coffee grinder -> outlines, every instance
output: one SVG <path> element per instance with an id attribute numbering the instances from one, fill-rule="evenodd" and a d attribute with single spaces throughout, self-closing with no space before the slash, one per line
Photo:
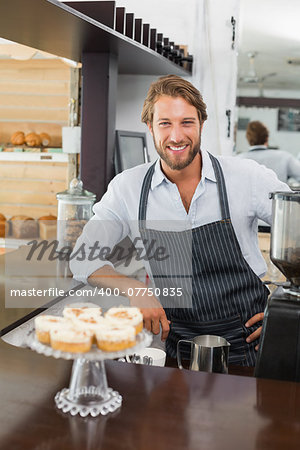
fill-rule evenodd
<path id="1" fill-rule="evenodd" d="M 272 200 L 273 218 L 271 232 L 271 243 L 270 256 L 272 261 L 287 278 L 287 282 L 276 289 L 269 299 L 263 324 L 255 372 L 255 377 L 260 377 L 294 381 L 300 381 L 300 191 L 296 192 L 276 192 L 269 194 Z"/>

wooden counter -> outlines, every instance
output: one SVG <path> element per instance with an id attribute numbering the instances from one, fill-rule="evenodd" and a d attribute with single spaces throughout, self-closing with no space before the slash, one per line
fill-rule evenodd
<path id="1" fill-rule="evenodd" d="M 230 375 L 212 374 L 177 369 L 174 361 L 168 359 L 167 364 L 174 367 L 159 368 L 111 361 L 106 362 L 108 384 L 123 396 L 122 408 L 112 415 L 90 418 L 72 417 L 57 410 L 54 403 L 55 394 L 70 383 L 71 362 L 43 356 L 28 349 L 15 347 L 0 340 L 0 396 L 1 400 L 0 417 L 0 450 L 100 449 L 117 450 L 183 450 L 253 449 L 266 450 L 298 449 L 300 444 L 300 384 L 233 375 L 251 375 L 249 368 L 230 367 Z M 4 286 L 0 284 L 0 303 L 2 328 L 29 311 L 25 308 L 7 308 L 4 299 Z M 12 253 L 12 262 L 19 261 L 24 249 Z M 4 281 L 3 255 L 0 259 L 0 278 Z M 43 276 L 43 266 L 39 263 L 39 273 Z M 24 276 L 28 273 L 23 265 Z"/>
<path id="2" fill-rule="evenodd" d="M 228 375 L 200 373 L 170 368 L 159 368 L 111 361 L 106 363 L 108 384 L 123 395 L 122 409 L 112 415 L 95 418 L 81 418 L 63 414 L 54 407 L 54 396 L 57 391 L 68 385 L 71 366 L 70 362 L 39 355 L 27 349 L 16 348 L 1 341 L 0 378 L 1 403 L 0 416 L 0 449 L 48 449 L 62 450 L 75 449 L 156 450 L 209 449 L 261 449 L 279 450 L 299 448 L 300 436 L 300 384 Z"/>

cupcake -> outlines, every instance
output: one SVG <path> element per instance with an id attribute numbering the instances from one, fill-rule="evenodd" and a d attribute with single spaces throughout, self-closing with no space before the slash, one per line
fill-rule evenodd
<path id="1" fill-rule="evenodd" d="M 143 325 L 143 316 L 139 308 L 133 307 L 113 307 L 108 310 L 105 315 L 105 318 L 113 324 L 117 326 L 121 326 L 125 325 L 130 326 L 134 326 L 136 334 L 142 331 Z"/>
<path id="2" fill-rule="evenodd" d="M 91 303 L 75 303 L 66 306 L 63 311 L 63 315 L 64 317 L 72 320 L 77 318 L 82 314 L 87 312 L 92 315 L 97 316 L 101 316 L 102 310 L 97 304 Z"/>
<path id="3" fill-rule="evenodd" d="M 54 316 L 48 315 L 41 315 L 35 318 L 35 328 L 36 336 L 39 341 L 44 344 L 50 344 L 50 331 L 57 329 L 67 329 L 72 325 L 70 321 L 65 318 L 61 317 Z"/>
<path id="4" fill-rule="evenodd" d="M 75 316 L 72 320 L 74 328 L 75 329 L 83 331 L 87 331 L 91 333 L 92 337 L 94 338 L 97 330 L 106 322 L 103 316 L 100 316 L 97 312 L 93 311 L 95 308 L 89 308 L 84 312 L 76 317 Z M 94 340 L 93 338 L 94 342 L 97 342 Z"/>
<path id="5" fill-rule="evenodd" d="M 103 351 L 107 352 L 111 352 L 123 350 L 127 348 L 133 347 L 136 343 L 136 338 L 135 327 L 131 326 L 121 325 L 117 326 L 107 321 L 103 325 L 96 330 L 96 340 L 98 348 Z"/>
<path id="6" fill-rule="evenodd" d="M 55 329 L 50 332 L 50 342 L 53 349 L 62 351 L 66 352 L 77 353 L 83 353 L 87 352 L 91 349 L 92 341 L 92 336 L 90 332 L 86 331 L 76 330 L 72 328 L 68 329 Z"/>

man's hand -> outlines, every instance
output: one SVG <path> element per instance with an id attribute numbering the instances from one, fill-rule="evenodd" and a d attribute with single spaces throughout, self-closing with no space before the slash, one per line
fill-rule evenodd
<path id="1" fill-rule="evenodd" d="M 162 329 L 162 333 L 161 337 L 162 341 L 166 340 L 170 329 L 170 322 L 167 318 L 164 310 L 160 302 L 153 294 L 153 289 L 148 288 L 145 284 L 137 280 L 128 277 L 115 271 L 111 266 L 105 265 L 91 274 L 88 280 L 91 285 L 110 289 L 118 288 L 120 292 L 125 293 L 130 302 L 131 305 L 140 308 L 143 315 L 144 327 L 154 334 L 159 334 L 161 325 Z"/>
<path id="2" fill-rule="evenodd" d="M 264 313 L 262 312 L 263 313 L 258 313 L 256 314 L 247 321 L 245 325 L 247 327 L 249 327 L 253 325 L 258 322 L 262 321 L 264 317 Z M 259 338 L 262 330 L 262 326 L 261 326 L 255 330 L 251 335 L 250 334 L 246 340 L 247 343 L 249 343 Z M 259 346 L 258 344 L 255 348 L 256 352 L 258 350 Z"/>
<path id="3" fill-rule="evenodd" d="M 157 298 L 153 296 L 143 295 L 137 295 L 129 297 L 130 304 L 140 308 L 143 315 L 144 327 L 151 332 L 156 335 L 160 333 L 160 324 L 162 328 L 161 340 L 165 341 L 169 333 L 170 327 L 169 325 L 170 323 L 167 318 L 165 312 Z"/>
<path id="4" fill-rule="evenodd" d="M 142 308 L 141 311 L 143 315 L 144 319 L 144 325 L 147 330 L 152 331 L 153 334 L 157 335 L 160 331 L 160 323 L 162 328 L 161 339 L 163 341 L 165 341 L 169 333 L 170 327 L 169 325 L 170 323 L 167 318 L 165 312 L 162 308 L 156 308 L 152 309 L 146 308 L 147 309 Z"/>

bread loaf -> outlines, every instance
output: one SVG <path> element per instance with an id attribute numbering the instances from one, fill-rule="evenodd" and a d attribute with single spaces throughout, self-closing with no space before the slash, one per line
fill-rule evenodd
<path id="1" fill-rule="evenodd" d="M 8 229 L 9 229 L 7 220 L 6 219 L 4 215 L 0 213 L 0 237 L 1 237 L 5 238 L 8 234 Z"/>
<path id="2" fill-rule="evenodd" d="M 46 240 L 51 240 L 56 239 L 57 233 L 57 220 L 56 216 L 52 216 L 51 214 L 47 216 L 43 216 L 38 219 L 39 227 L 39 234 L 41 239 Z"/>
<path id="3" fill-rule="evenodd" d="M 15 216 L 14 216 L 10 219 L 12 227 L 12 236 L 19 239 L 26 238 L 30 238 L 37 237 L 38 233 L 38 225 L 36 221 L 32 218 L 27 216 L 21 215 L 17 215 Z"/>
<path id="4" fill-rule="evenodd" d="M 22 131 L 18 131 L 12 134 L 10 141 L 13 145 L 23 145 L 25 142 L 25 136 L 23 132 Z"/>
<path id="5" fill-rule="evenodd" d="M 38 220 L 39 222 L 50 221 L 57 221 L 57 217 L 51 214 L 43 216 L 41 216 Z"/>
<path id="6" fill-rule="evenodd" d="M 47 133 L 43 132 L 41 133 L 40 134 L 41 142 L 43 146 L 47 146 L 49 145 L 51 141 L 51 137 Z"/>
<path id="7" fill-rule="evenodd" d="M 41 139 L 39 135 L 35 133 L 30 133 L 25 136 L 25 141 L 28 146 L 40 146 L 41 144 Z"/>

